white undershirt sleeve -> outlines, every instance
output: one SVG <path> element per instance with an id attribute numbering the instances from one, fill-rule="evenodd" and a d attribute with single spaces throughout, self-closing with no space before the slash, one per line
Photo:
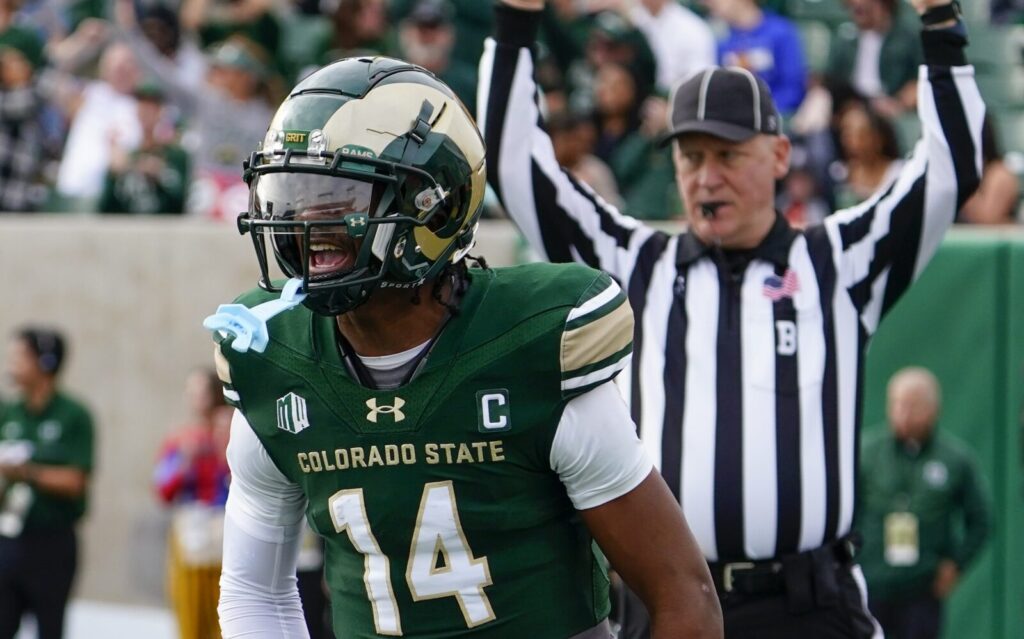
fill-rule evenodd
<path id="1" fill-rule="evenodd" d="M 235 410 L 227 454 L 232 477 L 226 508 L 223 560 L 218 611 L 222 634 L 225 639 L 241 637 L 248 639 L 309 639 L 297 588 L 296 571 L 306 499 L 299 486 L 289 481 L 277 468 L 242 414 Z"/>
<path id="2" fill-rule="evenodd" d="M 627 408 L 614 384 L 605 383 L 569 401 L 558 425 L 550 453 L 551 468 L 558 474 L 575 508 L 581 510 L 597 507 L 632 491 L 650 474 L 653 464 L 642 447 Z"/>

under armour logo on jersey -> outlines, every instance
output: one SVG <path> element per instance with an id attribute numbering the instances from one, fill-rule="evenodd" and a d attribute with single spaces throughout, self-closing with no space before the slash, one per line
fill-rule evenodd
<path id="1" fill-rule="evenodd" d="M 277 411 L 277 422 L 278 428 L 294 434 L 298 433 L 310 426 L 307 410 L 306 400 L 294 393 L 291 392 L 286 395 L 278 399 L 276 403 Z"/>
<path id="2" fill-rule="evenodd" d="M 405 420 L 405 414 L 400 410 L 406 403 L 401 397 L 395 397 L 393 405 L 386 405 L 377 406 L 377 398 L 371 398 L 366 401 L 366 405 L 370 410 L 366 417 L 367 420 L 375 424 L 378 422 L 378 414 L 392 415 L 395 423 Z"/>

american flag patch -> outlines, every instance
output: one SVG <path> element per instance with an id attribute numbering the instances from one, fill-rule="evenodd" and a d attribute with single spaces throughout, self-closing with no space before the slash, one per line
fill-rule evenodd
<path id="1" fill-rule="evenodd" d="M 765 278 L 763 286 L 763 295 L 775 302 L 785 298 L 792 298 L 795 293 L 799 290 L 799 282 L 796 272 L 788 268 L 782 277 L 773 274 Z"/>

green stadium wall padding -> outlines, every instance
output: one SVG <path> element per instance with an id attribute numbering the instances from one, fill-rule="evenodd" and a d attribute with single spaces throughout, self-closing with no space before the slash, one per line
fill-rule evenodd
<path id="1" fill-rule="evenodd" d="M 870 346 L 864 384 L 863 431 L 884 427 L 886 382 L 902 366 L 921 365 L 933 370 L 943 386 L 943 408 L 939 427 L 967 442 L 975 453 L 994 505 L 994 532 L 946 607 L 945 639 L 1018 639 L 1024 635 L 1024 475 L 1022 471 L 1021 416 L 1024 403 L 1024 239 L 995 231 L 969 230 L 951 233 L 921 277 L 883 321 Z"/>

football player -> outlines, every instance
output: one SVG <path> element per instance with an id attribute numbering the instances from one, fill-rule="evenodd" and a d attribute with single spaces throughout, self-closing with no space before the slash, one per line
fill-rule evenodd
<path id="1" fill-rule="evenodd" d="M 605 555 L 652 610 L 656 638 L 721 637 L 720 609 L 707 568 L 669 491 L 645 454 L 612 380 L 631 352 L 632 316 L 623 292 L 610 277 L 582 266 L 537 264 L 504 269 L 467 265 L 485 192 L 485 147 L 471 118 L 447 85 L 419 67 L 388 58 L 351 58 L 327 66 L 297 85 L 273 118 L 262 145 L 245 166 L 251 205 L 239 219 L 240 231 L 251 234 L 262 273 L 260 286 L 207 322 L 217 332 L 216 360 L 226 399 L 236 407 L 228 455 L 233 477 L 228 502 L 219 612 L 224 637 L 306 637 L 294 576 L 303 515 L 326 543 L 326 569 L 337 637 L 463 637 L 558 639 L 611 637 Z M 274 258 L 290 281 L 272 282 L 268 265 Z"/>

